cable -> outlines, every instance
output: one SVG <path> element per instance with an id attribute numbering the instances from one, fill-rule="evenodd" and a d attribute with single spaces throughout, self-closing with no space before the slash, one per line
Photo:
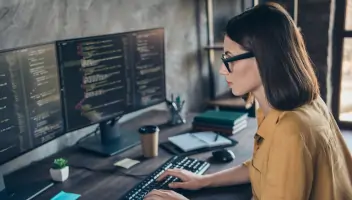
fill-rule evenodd
<path id="1" fill-rule="evenodd" d="M 99 126 L 97 126 L 95 130 L 90 133 L 89 133 L 85 136 L 79 139 L 76 143 L 77 144 L 78 144 L 83 140 L 89 137 L 94 134 L 97 135 L 98 134 L 100 130 Z"/>
<path id="2" fill-rule="evenodd" d="M 79 169 L 83 169 L 94 172 L 98 172 L 111 174 L 115 174 L 117 172 L 125 176 L 136 178 L 143 179 L 150 175 L 148 174 L 143 175 L 145 174 L 140 175 L 132 174 L 120 171 L 115 168 L 99 169 L 95 169 L 84 166 L 73 165 L 72 164 L 68 165 L 73 168 Z"/>

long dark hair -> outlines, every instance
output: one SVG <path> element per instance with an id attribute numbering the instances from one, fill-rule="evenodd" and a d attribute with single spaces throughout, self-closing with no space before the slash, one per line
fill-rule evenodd
<path id="1" fill-rule="evenodd" d="M 232 40 L 241 45 L 244 49 L 253 53 L 257 61 L 260 74 L 267 98 L 271 106 L 279 110 L 292 110 L 298 107 L 311 102 L 319 95 L 319 85 L 311 62 L 309 57 L 301 34 L 293 20 L 285 9 L 278 4 L 273 3 L 258 5 L 231 19 L 226 26 L 225 34 Z"/>

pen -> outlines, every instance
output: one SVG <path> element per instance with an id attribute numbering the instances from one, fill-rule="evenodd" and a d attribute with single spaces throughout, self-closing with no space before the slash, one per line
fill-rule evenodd
<path id="1" fill-rule="evenodd" d="M 185 101 L 185 100 L 183 100 L 180 107 L 180 109 L 181 111 L 184 105 Z"/>
<path id="2" fill-rule="evenodd" d="M 219 134 L 220 133 L 216 132 L 216 136 L 214 140 L 215 141 L 217 141 Z"/>

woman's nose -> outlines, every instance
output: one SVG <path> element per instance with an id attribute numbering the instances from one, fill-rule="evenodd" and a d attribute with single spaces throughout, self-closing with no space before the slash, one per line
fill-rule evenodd
<path id="1" fill-rule="evenodd" d="M 220 66 L 219 73 L 222 75 L 228 75 L 229 73 L 224 63 L 222 63 L 221 68 Z"/>

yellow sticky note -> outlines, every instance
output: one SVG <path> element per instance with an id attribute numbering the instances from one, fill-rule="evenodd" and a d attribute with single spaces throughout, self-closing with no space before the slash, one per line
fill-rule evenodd
<path id="1" fill-rule="evenodd" d="M 115 163 L 114 162 L 114 166 L 117 166 L 122 167 L 126 169 L 128 169 L 133 166 L 141 162 L 137 160 L 128 159 L 130 158 L 125 158 L 125 159 L 118 161 Z"/>

